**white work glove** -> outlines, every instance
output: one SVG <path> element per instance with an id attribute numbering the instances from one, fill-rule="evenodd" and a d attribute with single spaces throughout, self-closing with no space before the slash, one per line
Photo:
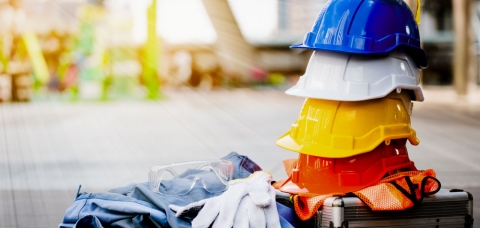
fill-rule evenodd
<path id="1" fill-rule="evenodd" d="M 252 200 L 249 195 L 243 197 L 238 208 L 237 212 L 235 216 L 233 228 L 261 228 L 280 227 L 279 218 L 275 200 L 275 189 L 271 186 L 269 192 L 272 202 L 270 206 L 264 207 L 260 207 L 254 204 Z"/>
<path id="2" fill-rule="evenodd" d="M 270 173 L 262 171 L 258 171 L 244 179 L 237 179 L 229 182 L 229 189 L 221 195 L 189 204 L 183 207 L 173 205 L 169 205 L 170 209 L 176 211 L 176 216 L 179 217 L 192 209 L 203 207 L 192 222 L 192 228 L 208 228 L 213 223 L 213 228 L 238 227 L 248 227 L 251 225 L 256 228 L 258 222 L 258 227 L 272 227 L 276 228 L 280 226 L 279 218 L 275 202 L 275 193 L 274 189 L 270 184 L 272 178 Z"/>

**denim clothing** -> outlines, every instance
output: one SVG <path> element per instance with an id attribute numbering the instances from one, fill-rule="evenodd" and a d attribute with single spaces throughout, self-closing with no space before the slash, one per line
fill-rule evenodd
<path id="1" fill-rule="evenodd" d="M 279 214 L 281 225 L 282 228 L 291 227 L 301 227 L 301 222 L 297 216 L 295 210 L 282 204 L 277 202 L 276 204 L 277 206 L 277 210 Z M 282 223 L 282 220 L 286 220 L 284 221 Z"/>
<path id="2" fill-rule="evenodd" d="M 108 225 L 108 227 L 132 227 L 151 228 L 166 227 L 159 224 L 152 220 L 149 216 L 145 215 L 137 215 L 129 219 L 119 220 Z M 277 202 L 277 207 L 280 219 L 280 223 L 282 228 L 290 228 L 301 227 L 296 225 L 302 224 L 298 222 L 291 216 L 295 214 L 294 210 L 283 205 Z M 104 227 L 98 218 L 94 215 L 88 215 L 83 217 L 78 220 L 74 227 L 77 228 L 104 228 Z"/>
<path id="3" fill-rule="evenodd" d="M 84 217 L 83 217 L 79 220 L 77 222 L 75 226 L 75 227 L 82 228 L 103 228 L 103 227 L 100 221 L 96 216 L 92 215 L 88 215 Z"/>
<path id="4" fill-rule="evenodd" d="M 262 170 L 258 165 L 246 156 L 240 155 L 236 152 L 232 152 L 221 158 L 223 160 L 227 160 L 231 161 L 234 165 L 234 171 L 232 179 L 245 178 L 249 176 L 254 172 Z"/>
<path id="5" fill-rule="evenodd" d="M 132 197 L 114 193 L 104 192 L 99 193 L 83 193 L 78 197 L 70 208 L 66 211 L 63 222 L 58 227 L 103 227 L 102 224 L 110 226 L 125 227 L 134 227 L 133 224 L 136 220 L 138 223 L 145 223 L 149 221 L 156 221 L 160 226 L 146 226 L 149 227 L 170 227 L 167 221 L 166 214 L 158 209 L 150 203 L 136 199 Z"/>
<path id="6" fill-rule="evenodd" d="M 188 194 L 179 196 L 171 195 L 167 196 L 156 193 L 150 190 L 149 183 L 132 184 L 110 190 L 106 192 L 92 193 L 84 193 L 79 194 L 74 202 L 66 211 L 62 223 L 58 226 L 62 228 L 77 227 L 88 227 L 97 228 L 105 226 L 126 227 L 191 227 L 191 218 L 177 218 L 174 212 L 169 209 L 168 205 L 172 204 L 182 206 L 208 198 L 219 195 L 223 192 L 215 193 L 211 193 L 205 190 L 198 180 L 192 189 Z M 247 157 L 234 152 L 232 152 L 221 159 L 229 160 L 234 163 L 234 178 L 245 178 L 254 172 L 262 169 Z M 164 187 L 177 189 L 186 188 L 190 188 L 191 182 L 179 180 L 171 180 L 170 182 L 166 182 Z M 208 171 L 196 170 L 189 170 L 179 176 L 187 178 L 191 175 L 203 178 L 211 178 L 212 173 Z M 292 227 L 287 221 L 281 218 L 282 227 Z"/>
<path id="7" fill-rule="evenodd" d="M 167 205 L 174 204 L 186 204 L 215 196 L 222 193 L 214 194 L 210 193 L 204 190 L 202 186 L 195 186 L 189 194 L 182 196 L 165 196 L 152 192 L 149 187 L 149 183 L 134 184 L 114 189 L 108 192 L 90 193 L 81 193 L 70 208 L 66 211 L 63 222 L 59 227 L 72 227 L 81 218 L 88 215 L 94 215 L 103 225 L 113 226 L 116 222 L 128 225 L 119 227 L 132 227 L 133 219 L 140 220 L 139 215 L 143 215 L 143 219 L 150 219 L 161 225 L 152 227 L 191 227 L 190 221 L 180 219 L 176 217 L 174 212 L 169 209 Z"/>

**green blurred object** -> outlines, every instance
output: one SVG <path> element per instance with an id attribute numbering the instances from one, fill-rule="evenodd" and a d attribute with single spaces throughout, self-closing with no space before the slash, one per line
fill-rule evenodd
<path id="1" fill-rule="evenodd" d="M 42 85 L 46 83 L 50 80 L 50 74 L 48 70 L 47 64 L 42 52 L 39 41 L 36 34 L 32 32 L 27 32 L 21 36 L 22 38 L 27 52 L 33 67 L 33 72 L 35 76 L 35 81 L 38 81 Z"/>
<path id="2" fill-rule="evenodd" d="M 159 96 L 159 90 L 160 84 L 159 80 L 157 76 L 159 59 L 158 50 L 158 41 L 156 31 L 156 0 L 152 0 L 152 3 L 149 7 L 147 11 L 147 39 L 143 47 L 141 52 L 142 66 L 143 67 L 142 78 L 143 82 L 147 88 L 148 92 L 147 97 L 149 99 L 157 99 Z"/>
<path id="3" fill-rule="evenodd" d="M 101 100 L 103 101 L 107 101 L 109 99 L 108 94 L 109 88 L 111 87 L 112 81 L 113 80 L 111 76 L 106 76 L 103 81 L 102 84 L 102 91 Z"/>
<path id="4" fill-rule="evenodd" d="M 286 79 L 284 75 L 279 73 L 271 73 L 270 75 L 269 73 L 268 79 L 269 83 L 276 86 L 284 84 L 286 81 Z"/>
<path id="5" fill-rule="evenodd" d="M 80 29 L 80 33 L 78 34 L 77 49 L 76 51 L 80 53 L 85 56 L 87 56 L 92 55 L 94 47 L 95 39 L 95 35 L 93 22 L 91 22 L 87 20 L 85 20 L 81 25 Z"/>
<path id="6" fill-rule="evenodd" d="M 114 94 L 115 98 L 128 99 L 132 98 L 136 99 L 138 97 L 136 93 L 137 85 L 138 85 L 135 77 L 120 75 L 115 75 L 110 87 L 115 92 Z"/>
<path id="7" fill-rule="evenodd" d="M 112 65 L 112 55 L 110 50 L 106 51 L 104 51 L 103 56 L 103 64 L 102 62 L 103 68 L 103 73 L 104 77 L 102 83 L 102 91 L 101 100 L 103 101 L 107 101 L 109 97 L 108 96 L 109 89 L 111 86 L 113 80 Z"/>
<path id="8" fill-rule="evenodd" d="M 0 65 L 1 64 L 2 64 L 3 69 L 5 72 L 8 66 L 9 60 L 9 59 L 2 51 L 0 48 Z M 0 40 L 0 46 L 1 48 L 2 43 L 1 45 L 1 38 Z"/>
<path id="9" fill-rule="evenodd" d="M 108 98 L 108 89 L 111 82 L 107 79 L 104 71 L 105 65 L 105 48 L 102 42 L 102 34 L 98 34 L 98 29 L 101 28 L 101 21 L 105 19 L 105 10 L 102 5 L 94 4 L 85 4 L 79 7 L 80 23 L 79 31 L 73 41 L 69 58 L 64 57 L 60 74 L 62 84 L 71 90 L 72 102 L 79 99 L 96 100 L 96 99 L 105 100 Z"/>

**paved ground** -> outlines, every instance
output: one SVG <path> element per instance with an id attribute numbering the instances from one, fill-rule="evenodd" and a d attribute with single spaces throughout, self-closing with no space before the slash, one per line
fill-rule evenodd
<path id="1" fill-rule="evenodd" d="M 218 158 L 233 150 L 248 156 L 263 168 L 272 172 L 276 180 L 285 178 L 281 160 L 297 155 L 277 147 L 275 142 L 278 137 L 288 130 L 300 111 L 303 99 L 284 95 L 282 90 L 267 89 L 257 90 L 246 89 L 210 91 L 206 92 L 183 89 L 166 91 L 166 99 L 154 102 L 140 101 L 130 101 L 99 103 L 93 102 L 68 103 L 45 99 L 41 101 L 23 104 L 0 104 L 0 228 L 27 227 L 56 227 L 61 220 L 65 210 L 73 201 L 79 184 L 83 185 L 82 190 L 88 192 L 103 191 L 130 183 L 146 181 L 148 167 L 159 164 L 183 161 Z M 412 119 L 412 124 L 422 142 L 418 147 L 409 146 L 410 156 L 419 169 L 433 168 L 438 173 L 438 178 L 446 188 L 462 188 L 472 192 L 475 198 L 474 209 L 476 227 L 480 227 L 480 108 L 456 104 L 431 102 L 415 103 Z"/>

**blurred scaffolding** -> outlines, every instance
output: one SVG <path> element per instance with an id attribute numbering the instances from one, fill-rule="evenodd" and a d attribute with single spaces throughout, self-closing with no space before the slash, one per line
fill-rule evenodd
<path id="1" fill-rule="evenodd" d="M 138 97 L 156 98 L 161 96 L 161 86 L 184 86 L 208 88 L 223 86 L 279 85 L 289 86 L 303 74 L 311 52 L 303 50 L 292 50 L 288 46 L 301 42 L 305 33 L 309 30 L 326 0 L 187 0 L 157 0 L 0 0 L 0 61 L 0 101 L 27 101 L 36 95 L 59 95 L 73 100 L 84 99 L 104 99 Z M 454 88 L 457 95 L 479 102 L 478 87 L 480 80 L 478 57 L 480 34 L 480 0 L 422 0 L 420 32 L 430 66 L 423 72 L 423 86 L 440 86 L 444 88 Z M 410 4 L 417 0 L 404 0 Z"/>

